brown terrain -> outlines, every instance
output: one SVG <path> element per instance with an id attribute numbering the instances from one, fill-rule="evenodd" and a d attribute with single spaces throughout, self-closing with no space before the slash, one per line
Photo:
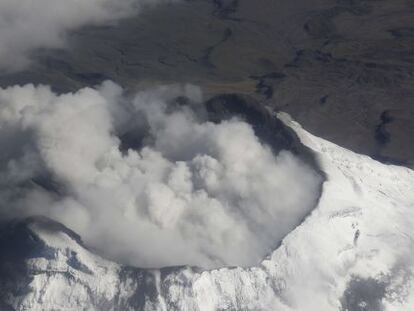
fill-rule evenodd
<path id="1" fill-rule="evenodd" d="M 23 72 L 0 75 L 0 86 L 29 83 L 50 83 L 57 92 L 74 90 L 85 85 L 95 85 L 108 78 L 131 90 L 163 83 L 193 83 L 201 86 L 208 98 L 223 94 L 240 94 L 251 102 L 287 112 L 311 132 L 352 150 L 369 155 L 384 162 L 402 164 L 414 169 L 414 1 L 408 0 L 186 0 L 177 3 L 161 5 L 141 11 L 139 16 L 126 19 L 113 26 L 85 28 L 70 34 L 68 48 L 64 50 L 40 50 L 33 53 L 34 64 Z"/>

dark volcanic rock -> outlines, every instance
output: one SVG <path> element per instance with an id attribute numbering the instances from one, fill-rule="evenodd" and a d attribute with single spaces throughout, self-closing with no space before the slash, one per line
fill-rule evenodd
<path id="1" fill-rule="evenodd" d="M 271 147 L 274 154 L 278 154 L 282 150 L 288 150 L 290 151 L 307 163 L 322 175 L 324 174 L 320 169 L 311 151 L 301 143 L 296 134 L 280 120 L 272 115 L 270 111 L 251 96 L 234 94 L 225 94 L 213 97 L 205 103 L 209 119 L 214 122 L 218 122 L 236 117 L 245 121 L 251 125 L 257 137 L 259 137 L 260 141 Z"/>

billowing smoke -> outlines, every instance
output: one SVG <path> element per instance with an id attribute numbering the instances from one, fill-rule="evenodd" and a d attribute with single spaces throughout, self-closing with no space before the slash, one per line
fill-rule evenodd
<path id="1" fill-rule="evenodd" d="M 157 3 L 164 0 L 0 0 L 0 70 L 20 70 L 30 62 L 30 54 L 34 49 L 41 48 L 62 48 L 65 44 L 65 36 L 68 31 L 87 25 L 95 25 L 113 22 L 120 18 L 136 13 L 142 5 Z"/>
<path id="2" fill-rule="evenodd" d="M 199 89 L 192 86 L 172 86 L 141 92 L 132 97 L 125 96 L 121 88 L 109 81 L 96 89 L 84 88 L 75 93 L 56 95 L 47 87 L 30 85 L 0 89 L 0 205 L 1 217 L 23 217 L 31 215 L 45 215 L 61 222 L 81 235 L 86 243 L 108 257 L 140 267 L 156 267 L 187 264 L 208 267 L 255 264 L 275 248 L 282 238 L 308 214 L 317 200 L 321 177 L 287 150 L 275 155 L 257 137 L 249 124 L 236 119 L 214 123 L 206 121 Z M 186 103 L 173 100 L 178 96 L 187 98 Z"/>

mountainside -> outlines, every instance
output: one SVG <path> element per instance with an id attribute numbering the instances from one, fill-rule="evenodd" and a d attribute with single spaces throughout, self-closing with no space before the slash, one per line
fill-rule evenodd
<path id="1" fill-rule="evenodd" d="M 85 247 L 78 236 L 64 226 L 44 218 L 30 218 L 25 221 L 4 225 L 0 241 L 1 250 L 7 250 L 0 254 L 0 310 L 9 310 L 353 310 L 414 310 L 413 280 L 414 264 L 411 254 L 414 244 L 413 228 L 414 224 L 414 172 L 407 168 L 382 164 L 368 157 L 354 153 L 308 133 L 284 113 L 277 116 L 295 131 L 302 143 L 314 152 L 321 168 L 326 175 L 319 204 L 307 219 L 286 237 L 278 248 L 258 265 L 250 268 L 225 268 L 209 270 L 187 267 L 174 267 L 155 270 L 126 267 L 101 258 Z"/>

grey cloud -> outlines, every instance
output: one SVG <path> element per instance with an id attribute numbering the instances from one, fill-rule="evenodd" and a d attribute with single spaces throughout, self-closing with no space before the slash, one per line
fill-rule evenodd
<path id="1" fill-rule="evenodd" d="M 249 124 L 236 119 L 214 123 L 208 122 L 202 114 L 201 91 L 192 85 L 163 87 L 139 93 L 132 98 L 126 97 L 120 87 L 108 81 L 96 89 L 85 88 L 70 94 L 56 95 L 48 87 L 31 85 L 0 89 L 0 141 L 2 150 L 11 150 L 1 158 L 1 217 L 18 217 L 41 214 L 60 221 L 80 234 L 87 243 L 109 257 L 125 263 L 143 267 L 156 267 L 187 264 L 208 267 L 256 264 L 278 244 L 282 238 L 308 214 L 317 200 L 321 177 L 287 150 L 274 155 L 268 147 L 260 142 Z M 124 134 L 128 133 L 142 139 L 140 148 L 121 148 Z M 181 95 L 189 98 L 190 105 L 171 105 L 172 99 Z"/>
<path id="2" fill-rule="evenodd" d="M 76 0 L 0 0 L 0 70 L 16 71 L 25 67 L 30 63 L 30 55 L 33 50 L 40 48 L 61 48 L 65 46 L 65 40 L 67 32 L 86 25 L 96 25 L 112 23 L 119 19 L 136 13 L 144 5 L 150 5 L 164 0 L 86 0 L 82 1 Z"/>

